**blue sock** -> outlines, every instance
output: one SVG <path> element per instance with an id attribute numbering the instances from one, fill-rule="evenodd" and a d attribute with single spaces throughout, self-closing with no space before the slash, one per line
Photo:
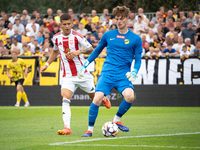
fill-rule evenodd
<path id="1" fill-rule="evenodd" d="M 125 98 L 121 103 L 119 107 L 118 112 L 115 114 L 119 117 L 122 117 L 129 109 L 132 105 L 132 103 L 129 103 L 125 101 Z"/>
<path id="2" fill-rule="evenodd" d="M 99 107 L 100 106 L 96 105 L 92 102 L 90 106 L 89 113 L 89 126 L 92 126 L 93 127 L 95 123 L 98 113 Z"/>

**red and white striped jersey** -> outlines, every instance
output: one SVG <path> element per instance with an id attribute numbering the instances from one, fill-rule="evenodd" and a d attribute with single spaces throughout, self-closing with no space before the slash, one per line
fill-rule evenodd
<path id="1" fill-rule="evenodd" d="M 71 30 L 71 33 L 67 36 L 65 36 L 61 33 L 64 31 L 61 31 L 53 36 L 54 50 L 59 50 L 60 57 L 61 61 L 61 72 L 63 77 L 77 76 L 77 72 L 82 66 L 85 61 L 85 59 L 82 54 L 78 55 L 78 56 L 73 58 L 73 60 L 69 60 L 67 59 L 69 51 L 75 51 L 81 49 L 81 44 L 84 48 L 88 48 L 92 46 L 81 34 L 73 30 Z"/>

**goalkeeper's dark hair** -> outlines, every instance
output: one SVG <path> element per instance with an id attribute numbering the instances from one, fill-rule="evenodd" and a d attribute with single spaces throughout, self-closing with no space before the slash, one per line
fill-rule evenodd
<path id="1" fill-rule="evenodd" d="M 71 16 L 70 15 L 65 13 L 66 14 L 61 15 L 60 20 L 61 24 L 62 22 L 62 20 L 71 20 Z"/>

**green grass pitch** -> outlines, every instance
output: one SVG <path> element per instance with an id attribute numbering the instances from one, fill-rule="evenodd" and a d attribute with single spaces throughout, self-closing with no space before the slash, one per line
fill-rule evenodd
<path id="1" fill-rule="evenodd" d="M 200 107 L 132 107 L 121 120 L 123 124 L 130 128 L 130 132 L 127 133 L 119 132 L 116 138 L 105 138 L 102 134 L 101 128 L 104 123 L 108 121 L 111 121 L 117 111 L 118 107 L 111 107 L 111 109 L 107 109 L 103 107 L 100 107 L 99 114 L 95 125 L 93 137 L 89 138 L 81 138 L 81 135 L 87 130 L 88 114 L 89 107 L 71 107 L 71 111 L 72 115 L 71 120 L 71 125 L 72 135 L 68 136 L 64 135 L 57 135 L 57 130 L 63 129 L 62 112 L 61 107 L 36 107 L 32 106 L 27 108 L 21 107 L 17 108 L 13 107 L 0 107 L 0 150 L 15 149 L 31 150 L 68 149 L 66 150 L 73 149 L 74 150 L 79 149 L 84 150 L 93 149 L 97 150 L 106 149 L 113 149 L 117 150 L 122 149 L 134 149 L 151 150 L 168 149 L 166 150 L 175 149 L 200 149 Z"/>

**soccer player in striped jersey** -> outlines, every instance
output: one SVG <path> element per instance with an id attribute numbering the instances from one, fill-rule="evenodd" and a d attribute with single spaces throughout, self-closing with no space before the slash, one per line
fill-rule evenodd
<path id="1" fill-rule="evenodd" d="M 87 66 L 100 54 L 103 49 L 107 46 L 107 56 L 104 62 L 102 69 L 101 74 L 98 80 L 95 91 L 95 96 L 89 110 L 89 118 L 88 131 L 81 137 L 91 137 L 93 133 L 93 129 L 98 113 L 99 107 L 101 103 L 101 99 L 106 95 L 110 93 L 113 87 L 115 88 L 123 95 L 124 99 L 121 103 L 117 112 L 112 121 L 116 123 L 119 129 L 124 132 L 128 132 L 129 128 L 123 125 L 120 120 L 123 115 L 130 109 L 134 100 L 134 88 L 132 83 L 136 78 L 136 76 L 140 68 L 141 64 L 141 54 L 143 51 L 141 38 L 128 29 L 128 24 L 129 8 L 122 6 L 118 6 L 113 9 L 113 14 L 117 22 L 118 29 L 113 30 L 111 31 L 107 31 L 102 37 L 97 47 L 89 57 L 86 61 L 83 66 L 78 72 L 78 76 L 81 78 L 85 76 L 84 72 Z M 130 72 L 131 65 L 134 58 L 135 58 L 134 69 Z"/>
<path id="2" fill-rule="evenodd" d="M 72 95 L 78 87 L 79 87 L 87 93 L 93 101 L 95 89 L 93 78 L 91 74 L 86 70 L 85 71 L 85 77 L 80 80 L 77 75 L 77 70 L 79 70 L 85 62 L 85 60 L 82 54 L 87 54 L 92 53 L 93 49 L 90 43 L 80 34 L 72 29 L 73 25 L 73 22 L 71 16 L 67 14 L 63 14 L 60 18 L 60 25 L 63 30 L 58 33 L 54 35 L 53 40 L 54 46 L 54 50 L 47 61 L 47 63 L 41 69 L 41 73 L 45 73 L 44 72 L 51 63 L 57 58 L 58 54 L 60 54 L 61 64 L 62 79 L 61 80 L 61 94 L 63 98 L 62 107 L 64 125 L 64 129 L 62 130 L 58 130 L 57 133 L 59 135 L 71 135 L 70 122 L 71 114 L 70 105 L 71 101 L 70 100 Z M 111 106 L 110 101 L 104 97 L 102 99 L 102 103 L 103 103 L 105 107 L 110 108 Z M 70 52 L 75 52 L 71 55 Z M 80 46 L 82 46 L 86 49 L 81 49 L 83 48 Z"/>

